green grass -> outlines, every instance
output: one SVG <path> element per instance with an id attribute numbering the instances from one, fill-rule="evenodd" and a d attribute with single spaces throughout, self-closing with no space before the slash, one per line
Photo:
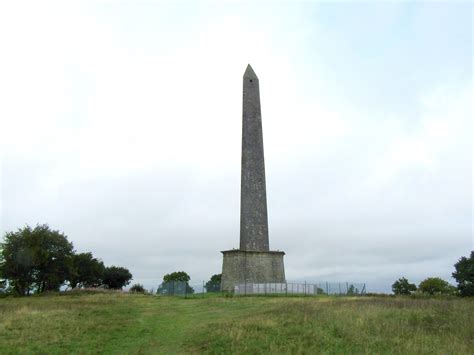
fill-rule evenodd
<path id="1" fill-rule="evenodd" d="M 472 354 L 474 347 L 474 299 L 419 299 L 384 297 L 349 298 L 345 297 L 212 297 L 187 299 L 116 293 L 84 293 L 79 294 L 0 299 L 0 353 L 167 353 L 284 353 L 351 353 Z"/>

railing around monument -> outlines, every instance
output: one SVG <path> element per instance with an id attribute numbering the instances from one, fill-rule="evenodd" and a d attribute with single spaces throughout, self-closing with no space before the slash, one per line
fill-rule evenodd
<path id="1" fill-rule="evenodd" d="M 172 281 L 170 282 L 164 282 L 159 285 L 156 292 L 157 295 L 166 296 L 198 297 L 202 297 L 206 294 L 220 294 L 225 292 L 221 291 L 221 286 L 220 282 L 212 282 L 192 283 L 181 281 Z"/>
<path id="2" fill-rule="evenodd" d="M 362 295 L 366 293 L 366 288 L 364 283 L 351 283 L 347 282 L 341 283 L 335 283 L 324 282 L 320 283 L 249 283 L 239 284 L 234 286 L 234 295 L 269 295 L 273 294 L 278 295 Z"/>
<path id="3" fill-rule="evenodd" d="M 157 290 L 157 294 L 165 296 L 183 296 L 185 297 L 194 293 L 194 289 L 190 286 L 188 282 L 180 281 L 171 281 L 169 282 L 164 282 L 158 286 Z"/>
<path id="4" fill-rule="evenodd" d="M 285 296 L 298 295 L 365 295 L 367 286 L 363 283 L 339 282 L 341 283 L 327 282 L 314 283 L 300 282 L 289 282 L 287 283 L 247 283 L 235 285 L 232 294 L 237 296 L 254 295 L 281 295 Z M 176 281 L 162 283 L 159 285 L 156 294 L 164 296 L 202 297 L 206 294 L 228 294 L 229 292 L 220 291 L 220 283 L 202 282 L 202 284 L 189 284 L 188 282 Z"/>

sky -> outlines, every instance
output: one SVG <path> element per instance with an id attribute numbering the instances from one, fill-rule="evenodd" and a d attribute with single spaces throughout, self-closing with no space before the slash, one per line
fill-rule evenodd
<path id="1" fill-rule="evenodd" d="M 249 62 L 259 77 L 266 169 L 270 249 L 285 251 L 285 268 L 287 281 L 326 282 L 363 282 L 371 292 L 390 292 L 392 282 L 403 276 L 416 283 L 435 275 L 452 282 L 453 263 L 474 249 L 472 201 L 473 111 L 472 70 L 473 5 L 469 2 L 267 2 L 108 1 L 85 2 L 3 2 L 0 6 L 0 233 L 43 222 L 66 234 L 78 252 L 91 252 L 108 264 L 128 267 L 137 282 L 155 290 L 165 274 L 182 269 L 191 275 L 191 284 L 200 284 L 222 270 L 222 251 L 239 247 L 240 161 L 242 110 L 242 76 Z"/>

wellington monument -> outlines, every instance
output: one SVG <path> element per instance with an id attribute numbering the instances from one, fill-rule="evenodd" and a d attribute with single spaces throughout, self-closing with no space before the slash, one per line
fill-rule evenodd
<path id="1" fill-rule="evenodd" d="M 242 144 L 241 189 L 240 238 L 240 248 L 231 250 L 223 251 L 223 262 L 221 286 L 222 290 L 231 291 L 235 286 L 250 283 L 285 283 L 284 263 L 283 258 L 285 254 L 283 251 L 270 251 L 269 244 L 264 157 L 259 85 L 259 81 L 252 67 L 248 65 L 243 78 L 243 111 Z"/>

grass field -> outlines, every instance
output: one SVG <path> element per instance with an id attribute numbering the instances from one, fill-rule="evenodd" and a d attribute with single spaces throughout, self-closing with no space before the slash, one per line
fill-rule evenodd
<path id="1" fill-rule="evenodd" d="M 351 298 L 347 297 L 212 297 L 187 299 L 120 293 L 80 293 L 78 294 L 0 299 L 0 353 L 168 353 L 191 353 L 195 352 L 214 353 L 340 353 L 474 354 L 474 299 L 421 299 L 382 297 Z"/>

